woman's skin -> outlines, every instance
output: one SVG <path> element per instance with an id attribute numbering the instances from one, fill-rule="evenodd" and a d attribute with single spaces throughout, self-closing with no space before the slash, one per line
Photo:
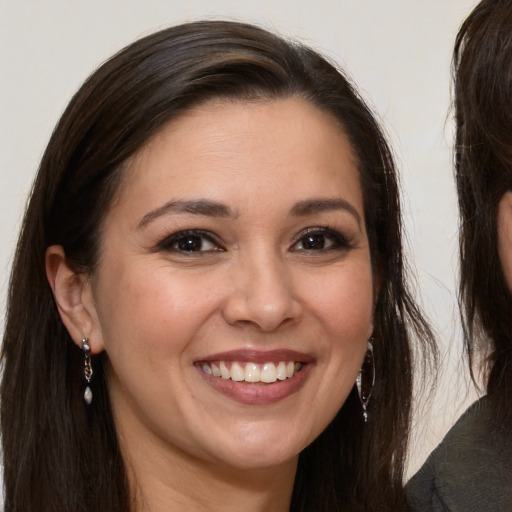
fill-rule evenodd
<path id="1" fill-rule="evenodd" d="M 120 442 L 140 511 L 288 511 L 299 452 L 317 437 L 338 412 L 353 386 L 372 332 L 373 279 L 356 158 L 341 127 L 332 117 L 299 98 L 245 102 L 220 100 L 204 103 L 174 120 L 130 160 L 117 198 L 103 223 L 100 261 L 92 275 L 76 275 L 67 265 L 60 245 L 47 250 L 47 272 L 62 318 L 75 343 L 87 336 L 94 354 L 106 351 L 110 392 Z M 288 363 L 288 378 L 281 370 Z"/>
<path id="2" fill-rule="evenodd" d="M 500 201 L 498 208 L 498 219 L 497 223 L 498 227 L 498 249 L 503 270 L 509 289 L 512 290 L 512 190 L 504 194 Z"/>

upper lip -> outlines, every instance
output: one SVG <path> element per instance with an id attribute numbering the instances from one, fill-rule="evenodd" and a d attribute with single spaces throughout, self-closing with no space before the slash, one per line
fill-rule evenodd
<path id="1" fill-rule="evenodd" d="M 250 349 L 240 349 L 238 350 L 228 351 L 210 355 L 197 360 L 202 362 L 223 361 L 232 361 L 245 362 L 264 363 L 276 361 L 292 361 L 306 363 L 314 361 L 312 356 L 305 353 L 287 349 L 277 349 L 265 351 Z"/>

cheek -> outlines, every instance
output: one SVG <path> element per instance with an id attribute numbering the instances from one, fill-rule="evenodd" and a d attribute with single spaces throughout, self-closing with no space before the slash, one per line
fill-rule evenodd
<path id="1" fill-rule="evenodd" d="M 501 201 L 498 212 L 498 249 L 503 271 L 509 289 L 512 293 L 512 192 L 508 192 Z"/>
<path id="2" fill-rule="evenodd" d="M 350 270 L 324 280 L 324 285 L 311 295 L 311 308 L 315 307 L 315 317 L 320 320 L 321 334 L 318 345 L 319 369 L 321 378 L 312 409 L 318 420 L 318 434 L 330 422 L 339 411 L 355 384 L 357 375 L 361 367 L 366 350 L 367 342 L 373 331 L 372 315 L 373 311 L 373 284 L 371 270 L 365 265 L 360 266 L 351 266 Z"/>
<path id="3" fill-rule="evenodd" d="M 355 294 L 352 290 L 347 290 L 338 294 L 337 308 L 333 308 L 332 312 L 331 347 L 331 354 L 333 366 L 337 367 L 338 375 L 343 382 L 347 381 L 350 389 L 359 370 L 366 350 L 367 342 L 371 337 L 373 329 L 372 315 L 373 309 L 373 298 L 371 289 L 371 281 L 366 282 L 360 282 L 361 285 L 370 284 L 370 288 L 362 285 Z"/>
<path id="4" fill-rule="evenodd" d="M 164 267 L 148 265 L 146 261 L 143 265 L 117 265 L 111 269 L 98 292 L 97 306 L 105 350 L 112 356 L 122 349 L 125 353 L 129 345 L 130 353 L 145 359 L 183 350 L 188 342 L 202 325 L 213 309 L 212 305 L 216 300 L 212 293 L 204 293 L 204 279 L 174 274 Z"/>
<path id="5" fill-rule="evenodd" d="M 357 343 L 362 338 L 368 339 L 371 335 L 373 328 L 372 320 L 373 304 L 373 285 L 371 271 L 364 266 L 352 268 L 338 276 L 334 275 L 323 281 L 323 285 L 317 288 L 310 298 L 311 307 L 324 322 L 334 336 L 337 332 L 340 339 L 349 345 L 353 341 Z"/>
<path id="6" fill-rule="evenodd" d="M 373 332 L 373 286 L 372 273 L 368 264 L 346 266 L 343 272 L 331 274 L 330 278 L 321 280 L 322 285 L 315 287 L 314 282 L 309 282 L 310 302 L 309 310 L 313 312 L 321 332 L 316 336 L 319 361 L 323 376 L 321 387 L 317 395 L 319 412 L 323 407 L 333 415 L 337 413 L 354 385 L 366 351 L 367 342 Z"/>

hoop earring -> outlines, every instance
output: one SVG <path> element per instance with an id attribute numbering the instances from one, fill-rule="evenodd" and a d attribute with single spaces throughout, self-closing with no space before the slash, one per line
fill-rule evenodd
<path id="1" fill-rule="evenodd" d="M 86 386 L 83 397 L 84 400 L 87 405 L 91 405 L 93 397 L 91 389 L 89 385 L 93 374 L 93 371 L 91 363 L 91 351 L 89 343 L 87 338 L 82 338 L 82 349 L 84 357 L 84 376 L 87 383 Z"/>
<path id="2" fill-rule="evenodd" d="M 359 373 L 356 380 L 357 389 L 363 412 L 363 418 L 366 424 L 368 420 L 368 415 L 367 408 L 375 381 L 375 364 L 373 350 L 373 343 L 372 345 L 373 337 L 367 343 L 367 350 Z"/>

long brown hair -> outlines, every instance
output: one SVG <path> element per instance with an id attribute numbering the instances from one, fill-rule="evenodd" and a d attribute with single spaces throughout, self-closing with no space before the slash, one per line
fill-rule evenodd
<path id="1" fill-rule="evenodd" d="M 454 96 L 456 127 L 455 165 L 460 214 L 460 246 L 461 268 L 460 291 L 465 338 L 471 368 L 476 355 L 483 351 L 487 353 L 488 393 L 495 401 L 497 415 L 511 415 L 512 407 L 512 293 L 507 285 L 498 251 L 497 208 L 506 190 L 512 190 L 512 0 L 485 0 L 480 2 L 463 24 L 457 36 L 454 53 Z"/>
<path id="2" fill-rule="evenodd" d="M 355 389 L 331 425 L 300 455 L 291 511 L 397 511 L 405 505 L 402 484 L 409 428 L 412 382 L 411 328 L 427 343 L 431 333 L 407 291 L 402 254 L 400 206 L 395 168 L 391 152 L 375 119 L 342 72 L 308 47 L 290 42 L 257 27 L 234 22 L 212 21 L 180 25 L 151 35 L 131 44 L 100 67 L 84 84 L 71 101 L 54 132 L 42 160 L 24 220 L 11 277 L 2 358 L 1 415 L 5 470 L 5 511 L 127 512 L 130 508 L 130 496 L 111 411 L 102 354 L 93 361 L 95 374 L 94 405 L 87 412 L 83 404 L 82 359 L 60 320 L 45 273 L 44 254 L 49 244 L 63 245 L 68 263 L 78 272 L 92 272 L 98 260 L 102 221 L 122 179 L 125 162 L 164 125 L 192 106 L 212 98 L 260 99 L 300 96 L 341 122 L 357 157 L 364 197 L 365 217 L 375 278 L 379 282 L 374 319 L 376 378 L 368 425 L 364 423 Z"/>

